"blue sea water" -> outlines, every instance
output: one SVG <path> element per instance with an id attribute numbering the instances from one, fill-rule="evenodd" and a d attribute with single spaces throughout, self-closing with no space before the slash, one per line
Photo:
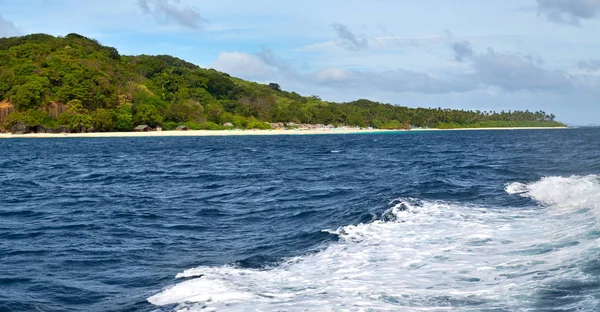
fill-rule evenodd
<path id="1" fill-rule="evenodd" d="M 279 136 L 15 139 L 0 140 L 0 311 L 600 311 L 600 128 L 553 130 L 408 132 L 380 134 Z"/>

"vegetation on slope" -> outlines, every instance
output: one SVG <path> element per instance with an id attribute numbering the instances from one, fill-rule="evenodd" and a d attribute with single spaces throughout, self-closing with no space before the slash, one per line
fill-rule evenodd
<path id="1" fill-rule="evenodd" d="M 240 128 L 269 128 L 268 122 L 344 125 L 385 129 L 395 129 L 412 126 L 445 128 L 495 126 L 563 126 L 554 120 L 554 115 L 540 111 L 488 112 L 440 109 L 411 108 L 378 103 L 363 99 L 348 103 L 334 103 L 323 101 L 317 96 L 308 97 L 282 90 L 276 82 L 266 85 L 245 81 L 211 69 L 205 69 L 171 56 L 157 55 L 122 56 L 115 48 L 103 46 L 96 41 L 77 34 L 58 37 L 42 34 L 0 39 L 0 102 L 9 103 L 14 109 L 4 121 L 3 127 L 9 131 L 15 124 L 26 124 L 32 127 L 40 126 L 75 131 L 131 131 L 135 125 L 142 124 L 172 129 L 179 125 L 186 125 L 192 129 L 223 129 L 225 124 Z"/>

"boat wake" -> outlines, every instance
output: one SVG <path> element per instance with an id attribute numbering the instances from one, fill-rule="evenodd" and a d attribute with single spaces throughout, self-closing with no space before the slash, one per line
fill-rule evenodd
<path id="1" fill-rule="evenodd" d="M 366 224 L 351 225 L 328 231 L 338 235 L 340 239 L 319 252 L 289 259 L 273 267 L 262 269 L 248 269 L 232 266 L 192 268 L 176 276 L 185 280 L 149 298 L 150 303 L 160 306 L 172 306 L 174 310 L 189 311 L 221 310 L 234 311 L 329 311 L 336 310 L 365 311 L 369 310 L 386 311 L 533 311 L 549 307 L 560 310 L 596 310 L 600 305 L 599 265 L 595 265 L 588 259 L 599 259 L 600 176 L 591 176 L 549 177 L 528 184 L 515 182 L 506 186 L 506 193 L 533 199 L 531 207 L 498 208 L 405 198 L 393 201 L 379 220 Z"/>

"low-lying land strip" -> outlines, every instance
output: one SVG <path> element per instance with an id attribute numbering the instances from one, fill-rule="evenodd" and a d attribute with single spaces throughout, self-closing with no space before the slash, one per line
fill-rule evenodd
<path id="1" fill-rule="evenodd" d="M 83 133 L 38 133 L 20 134 L 0 133 L 0 139 L 15 138 L 99 138 L 122 137 L 175 137 L 182 136 L 186 137 L 199 136 L 236 136 L 251 135 L 260 136 L 283 135 L 317 135 L 340 134 L 365 134 L 388 133 L 415 132 L 438 131 L 482 130 L 521 130 L 544 129 L 567 129 L 567 127 L 503 127 L 499 128 L 460 128 L 448 129 L 426 128 L 417 128 L 409 130 L 392 130 L 370 129 L 358 129 L 354 128 L 348 129 L 313 129 L 305 130 L 295 129 L 273 130 L 243 130 L 239 129 L 233 130 L 200 130 L 178 131 L 159 131 L 137 132 L 105 132 Z"/>

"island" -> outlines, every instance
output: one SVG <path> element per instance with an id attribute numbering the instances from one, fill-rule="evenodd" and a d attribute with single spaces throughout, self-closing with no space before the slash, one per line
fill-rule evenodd
<path id="1" fill-rule="evenodd" d="M 130 56 L 122 55 L 114 48 L 105 46 L 93 39 L 72 33 L 62 37 L 40 34 L 6 38 L 0 38 L 0 131 L 13 134 L 46 134 L 127 132 L 145 135 L 173 130 L 182 135 L 202 130 L 227 130 L 231 134 L 238 130 L 271 130 L 275 133 L 322 133 L 346 133 L 356 131 L 504 128 L 519 128 L 528 127 L 549 128 L 566 127 L 555 119 L 555 115 L 540 111 L 475 111 L 435 108 L 412 108 L 360 99 L 352 102 L 340 103 L 325 101 L 317 95 L 306 96 L 283 90 L 277 82 L 264 84 L 243 80 L 213 69 L 207 69 L 168 55 L 146 55 Z"/>

